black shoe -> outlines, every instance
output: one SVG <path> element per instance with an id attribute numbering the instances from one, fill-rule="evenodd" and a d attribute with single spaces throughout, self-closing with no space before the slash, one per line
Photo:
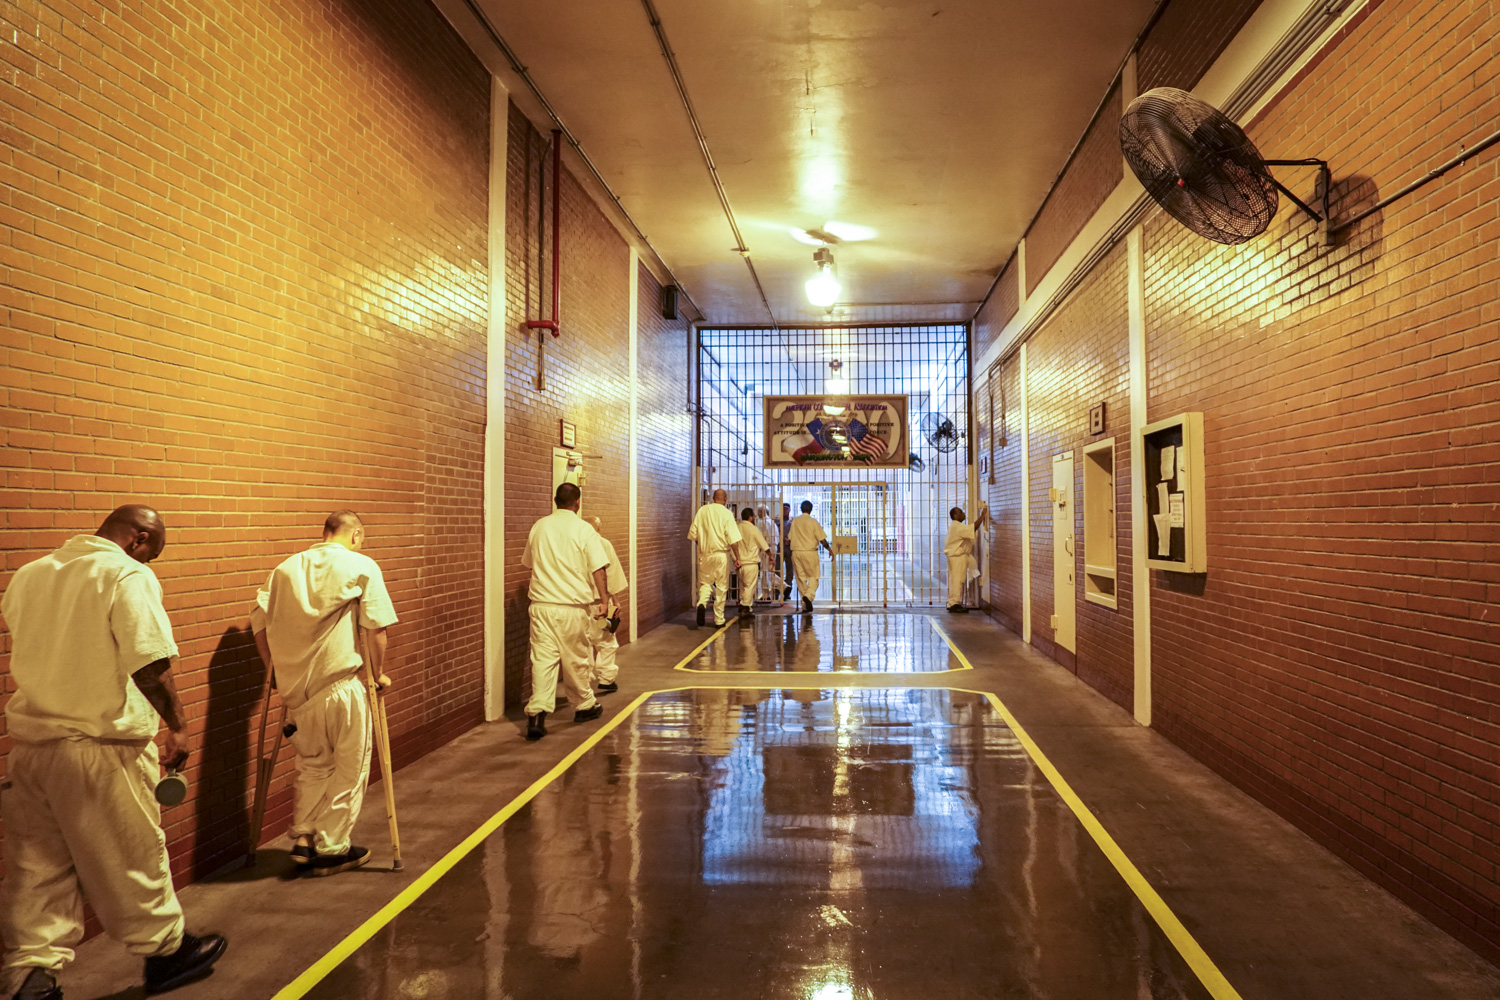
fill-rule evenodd
<path id="1" fill-rule="evenodd" d="M 527 715 L 527 725 L 526 740 L 538 740 L 546 735 L 545 720 L 547 712 L 540 712 L 533 715 Z"/>
<path id="2" fill-rule="evenodd" d="M 613 693 L 618 690 L 618 684 L 615 682 L 609 682 L 607 683 L 601 683 L 597 685 L 597 693 L 601 695 Z"/>
<path id="3" fill-rule="evenodd" d="M 596 702 L 594 706 L 588 709 L 581 709 L 575 712 L 573 722 L 587 722 L 595 720 L 601 717 L 603 712 L 603 705 Z"/>
<path id="4" fill-rule="evenodd" d="M 63 994 L 54 977 L 49 971 L 40 967 L 32 967 L 13 998 L 13 1000 L 62 1000 Z"/>
<path id="5" fill-rule="evenodd" d="M 802 609 L 804 613 L 811 613 L 813 610 L 813 605 L 811 599 L 804 596 L 802 599 Z"/>
<path id="6" fill-rule="evenodd" d="M 292 861 L 299 866 L 303 866 L 311 864 L 316 859 L 316 853 L 314 848 L 310 845 L 294 844 L 290 852 Z"/>
<path id="7" fill-rule="evenodd" d="M 962 605 L 949 605 L 947 609 L 950 613 L 968 613 L 969 609 Z"/>
<path id="8" fill-rule="evenodd" d="M 307 873 L 314 877 L 324 877 L 362 866 L 370 860 L 371 854 L 367 847 L 351 846 L 345 853 L 334 855 L 318 855 Z"/>
<path id="9" fill-rule="evenodd" d="M 706 606 L 699 604 L 696 609 L 696 624 L 701 627 L 705 625 L 706 617 Z"/>
<path id="10" fill-rule="evenodd" d="M 227 938 L 218 934 L 207 934 L 201 937 L 185 933 L 180 947 L 170 955 L 146 958 L 144 969 L 145 991 L 148 995 L 163 993 L 204 978 L 211 973 L 213 964 L 221 957 L 227 946 Z"/>

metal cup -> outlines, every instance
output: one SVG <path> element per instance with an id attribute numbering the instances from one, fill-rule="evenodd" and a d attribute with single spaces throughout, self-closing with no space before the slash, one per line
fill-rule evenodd
<path id="1" fill-rule="evenodd" d="M 159 781 L 154 790 L 154 797 L 159 804 L 167 807 L 179 805 L 185 800 L 188 790 L 188 784 L 185 778 L 174 769 L 169 769 L 167 775 Z"/>

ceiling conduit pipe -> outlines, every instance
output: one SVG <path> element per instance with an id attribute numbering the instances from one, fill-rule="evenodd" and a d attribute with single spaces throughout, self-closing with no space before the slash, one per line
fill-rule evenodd
<path id="1" fill-rule="evenodd" d="M 555 128 L 552 133 L 552 233 L 551 318 L 543 320 L 528 320 L 525 325 L 530 329 L 548 329 L 554 337 L 560 336 L 560 206 L 561 188 L 560 184 L 562 136 L 561 130 Z"/>

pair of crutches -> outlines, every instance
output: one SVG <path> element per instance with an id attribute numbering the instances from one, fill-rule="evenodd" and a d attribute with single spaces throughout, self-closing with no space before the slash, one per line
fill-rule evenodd
<path id="1" fill-rule="evenodd" d="M 377 683 L 364 632 L 359 623 L 359 614 L 356 606 L 354 625 L 357 643 L 363 662 L 362 671 L 370 706 L 376 749 L 382 769 L 382 781 L 393 854 L 392 871 L 399 872 L 403 870 L 393 784 L 393 766 L 386 708 Z M 271 754 L 265 755 L 266 725 L 270 716 L 272 693 L 275 688 L 274 669 L 268 665 L 263 687 L 262 710 L 258 735 L 256 788 L 248 846 L 247 864 L 254 865 L 261 835 L 271 782 L 283 741 L 292 727 L 287 724 L 288 709 L 283 701 Z"/>

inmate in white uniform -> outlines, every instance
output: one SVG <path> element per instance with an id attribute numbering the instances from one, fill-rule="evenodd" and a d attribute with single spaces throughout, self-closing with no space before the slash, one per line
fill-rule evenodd
<path id="1" fill-rule="evenodd" d="M 801 597 L 810 600 L 816 595 L 820 576 L 820 563 L 817 550 L 820 542 L 826 541 L 827 537 L 822 525 L 810 514 L 802 514 L 791 521 L 787 534 L 797 586 Z"/>
<path id="2" fill-rule="evenodd" d="M 752 521 L 740 520 L 739 525 L 740 540 L 735 547 L 739 580 L 740 605 L 748 607 L 754 603 L 762 555 L 770 549 L 770 544 L 756 525 Z"/>
<path id="3" fill-rule="evenodd" d="M 618 674 L 616 656 L 619 646 L 617 635 L 607 629 L 607 619 L 591 618 L 588 635 L 591 649 L 592 681 L 598 684 L 614 683 Z M 609 561 L 609 566 L 606 572 L 606 584 L 611 596 L 610 618 L 618 608 L 618 599 L 628 588 L 628 580 L 613 545 L 601 535 L 600 542 Z"/>
<path id="4" fill-rule="evenodd" d="M 533 571 L 529 586 L 530 644 L 532 691 L 526 709 L 528 716 L 555 710 L 559 663 L 567 696 L 578 711 L 591 709 L 596 701 L 590 682 L 591 652 L 588 633 L 593 615 L 591 608 L 597 601 L 591 573 L 610 564 L 601 536 L 574 511 L 560 508 L 533 524 L 522 559 L 523 565 Z"/>
<path id="5" fill-rule="evenodd" d="M 55 551 L 18 569 L 0 605 L 12 637 L 11 676 L 17 689 L 6 709 L 8 733 L 14 743 L 8 758 L 4 803 L 6 871 L 0 905 L 0 933 L 5 945 L 4 967 L 57 970 L 71 960 L 84 931 L 83 899 L 92 906 L 107 933 L 142 958 L 170 954 L 181 945 L 184 929 L 153 789 L 160 775 L 155 739 L 160 718 L 130 677 L 136 670 L 177 653 L 158 581 L 149 567 L 133 559 L 111 540 L 79 534 Z"/>
<path id="6" fill-rule="evenodd" d="M 951 607 L 962 604 L 965 586 L 970 576 L 977 573 L 977 562 L 974 557 L 976 534 L 974 528 L 963 522 L 952 520 L 944 547 L 948 567 L 947 580 L 948 586 L 947 605 Z"/>
<path id="7" fill-rule="evenodd" d="M 713 604 L 715 624 L 724 625 L 724 606 L 728 589 L 729 565 L 729 550 L 740 542 L 741 538 L 733 513 L 721 503 L 711 503 L 700 507 L 694 518 L 687 537 L 698 544 L 698 560 L 699 586 L 697 606 Z"/>
<path id="8" fill-rule="evenodd" d="M 288 833 L 294 839 L 310 835 L 318 855 L 336 855 L 348 852 L 368 779 L 371 752 L 371 729 L 367 689 L 359 674 L 364 662 L 357 645 L 355 622 L 367 629 L 385 628 L 398 621 L 380 571 L 375 561 L 334 541 L 322 541 L 280 563 L 259 591 L 251 613 L 252 630 L 266 633 L 279 693 L 298 729 L 291 739 L 297 755 L 293 821 Z"/>

